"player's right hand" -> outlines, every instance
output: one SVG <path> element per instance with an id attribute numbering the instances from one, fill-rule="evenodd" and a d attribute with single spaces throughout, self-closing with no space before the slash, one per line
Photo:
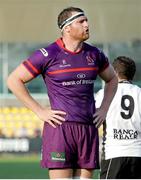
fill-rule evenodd
<path id="1" fill-rule="evenodd" d="M 38 117 L 45 122 L 46 122 L 52 126 L 52 127 L 56 128 L 57 125 L 61 125 L 63 121 L 64 123 L 65 119 L 66 112 L 59 110 L 53 110 L 49 108 L 44 108 L 39 111 L 41 112 L 38 112 Z"/>

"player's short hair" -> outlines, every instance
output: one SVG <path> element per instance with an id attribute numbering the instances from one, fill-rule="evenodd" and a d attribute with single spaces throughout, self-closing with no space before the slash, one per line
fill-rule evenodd
<path id="1" fill-rule="evenodd" d="M 72 16 L 72 12 L 84 13 L 85 12 L 81 9 L 76 7 L 70 7 L 63 9 L 61 13 L 60 11 L 60 14 L 58 16 L 58 20 L 57 24 L 58 22 L 58 26 L 61 30 L 62 27 L 62 24 L 69 18 Z"/>
<path id="2" fill-rule="evenodd" d="M 117 57 L 115 60 L 114 58 L 113 65 L 113 66 L 115 70 L 118 74 L 119 77 L 122 78 L 126 78 L 128 80 L 133 80 L 136 70 L 136 66 L 134 60 L 128 57 L 124 56 L 121 56 Z"/>

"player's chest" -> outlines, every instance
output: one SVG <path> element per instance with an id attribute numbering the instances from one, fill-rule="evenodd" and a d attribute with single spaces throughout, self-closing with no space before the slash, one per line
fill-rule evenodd
<path id="1" fill-rule="evenodd" d="M 97 59 L 88 53 L 74 54 L 76 55 L 72 54 L 71 55 L 66 53 L 67 54 L 61 54 L 56 57 L 57 58 L 53 60 L 49 68 L 48 69 L 47 73 L 49 77 L 54 79 L 62 81 L 65 80 L 84 79 L 96 79 L 96 78 L 98 72 Z"/>

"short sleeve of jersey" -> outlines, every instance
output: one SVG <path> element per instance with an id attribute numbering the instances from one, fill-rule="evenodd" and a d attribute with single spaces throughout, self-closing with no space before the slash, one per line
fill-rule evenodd
<path id="1" fill-rule="evenodd" d="M 99 69 L 98 73 L 100 73 L 106 69 L 109 65 L 109 61 L 107 57 L 106 57 L 102 51 L 99 51 L 99 58 L 98 63 Z"/>
<path id="2" fill-rule="evenodd" d="M 28 59 L 23 62 L 23 64 L 27 69 L 33 76 L 34 77 L 35 77 L 43 72 L 45 65 L 45 57 L 41 51 L 42 50 L 38 50 L 34 52 Z"/>

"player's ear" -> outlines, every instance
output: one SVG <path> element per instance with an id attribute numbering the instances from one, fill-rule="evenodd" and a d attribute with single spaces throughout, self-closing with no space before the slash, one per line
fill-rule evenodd
<path id="1" fill-rule="evenodd" d="M 64 28 L 65 32 L 69 33 L 70 31 L 70 26 L 69 25 L 65 27 Z"/>

